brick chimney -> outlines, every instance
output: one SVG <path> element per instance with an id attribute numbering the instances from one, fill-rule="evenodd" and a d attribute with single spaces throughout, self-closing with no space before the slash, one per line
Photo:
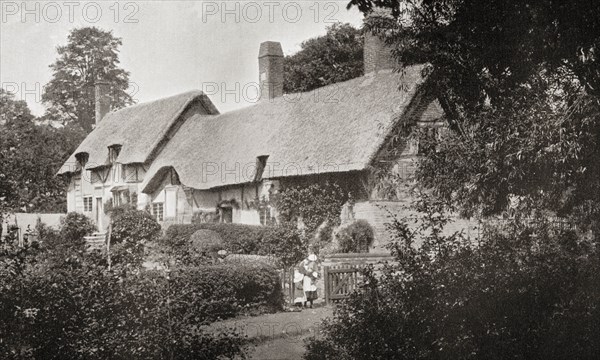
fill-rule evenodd
<path id="1" fill-rule="evenodd" d="M 95 124 L 97 125 L 111 109 L 110 87 L 109 83 L 105 82 L 96 82 L 95 87 Z"/>
<path id="2" fill-rule="evenodd" d="M 281 45 L 279 42 L 267 41 L 260 44 L 259 58 L 259 80 L 261 92 L 261 100 L 271 100 L 283 95 L 284 72 L 283 67 L 284 57 Z"/>
<path id="3" fill-rule="evenodd" d="M 365 74 L 386 69 L 392 69 L 397 66 L 396 62 L 392 56 L 390 48 L 376 35 L 366 28 L 364 28 L 364 48 L 363 52 L 364 60 L 364 70 Z M 391 11 L 377 8 L 365 18 L 365 22 L 368 22 L 370 17 L 377 17 L 379 18 L 391 16 Z"/>

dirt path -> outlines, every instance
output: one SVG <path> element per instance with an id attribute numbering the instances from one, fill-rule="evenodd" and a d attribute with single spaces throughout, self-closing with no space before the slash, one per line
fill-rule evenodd
<path id="1" fill-rule="evenodd" d="M 211 331 L 217 331 L 234 328 L 251 341 L 248 353 L 251 359 L 269 360 L 284 359 L 301 359 L 304 352 L 304 340 L 317 334 L 322 319 L 332 316 L 332 307 L 316 307 L 312 309 L 305 309 L 299 312 L 283 312 L 252 317 L 242 317 L 214 323 L 204 329 Z"/>
<path id="2" fill-rule="evenodd" d="M 251 346 L 248 351 L 249 359 L 254 360 L 301 360 L 305 351 L 304 340 L 312 336 L 311 334 L 306 334 L 299 336 L 278 338 L 273 340 L 263 342 L 254 346 Z"/>

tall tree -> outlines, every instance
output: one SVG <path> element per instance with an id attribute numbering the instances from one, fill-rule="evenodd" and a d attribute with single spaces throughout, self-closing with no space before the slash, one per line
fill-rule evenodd
<path id="1" fill-rule="evenodd" d="M 12 212 L 66 212 L 66 184 L 63 179 L 55 176 L 61 165 L 74 150 L 84 137 L 84 133 L 76 126 L 69 126 L 62 128 L 56 128 L 46 125 L 36 125 L 27 105 L 24 101 L 16 101 L 13 95 L 0 88 L 0 108 L 2 116 L 0 126 L 0 215 Z"/>
<path id="2" fill-rule="evenodd" d="M 310 39 L 302 43 L 300 51 L 293 55 L 286 57 L 284 61 L 284 93 L 292 93 L 308 91 L 316 88 L 358 77 L 363 75 L 363 38 L 360 31 L 349 24 L 336 23 L 328 27 L 326 35 Z"/>
<path id="3" fill-rule="evenodd" d="M 492 215 L 504 212 L 516 201 L 525 214 L 547 209 L 555 214 L 572 217 L 580 225 L 600 230 L 600 73 L 600 2 L 584 0 L 569 1 L 473 0 L 351 0 L 349 6 L 356 6 L 366 14 L 372 14 L 366 26 L 379 34 L 392 47 L 399 66 L 426 64 L 423 72 L 426 78 L 425 88 L 437 97 L 444 108 L 450 127 L 454 130 L 435 151 L 430 153 L 421 164 L 418 176 L 422 182 L 467 215 Z M 387 14 L 376 11 L 377 7 L 388 9 Z"/>
<path id="4" fill-rule="evenodd" d="M 57 47 L 58 59 L 50 67 L 53 72 L 53 77 L 44 89 L 42 100 L 49 108 L 46 117 L 59 120 L 63 122 L 74 122 L 80 124 L 83 129 L 88 132 L 92 130 L 95 123 L 94 85 L 100 81 L 109 83 L 111 87 L 111 106 L 117 109 L 133 103 L 131 96 L 126 92 L 129 86 L 129 72 L 119 67 L 119 48 L 122 44 L 122 40 L 114 36 L 112 31 L 105 31 L 95 27 L 85 27 L 72 30 L 68 36 L 68 45 Z"/>

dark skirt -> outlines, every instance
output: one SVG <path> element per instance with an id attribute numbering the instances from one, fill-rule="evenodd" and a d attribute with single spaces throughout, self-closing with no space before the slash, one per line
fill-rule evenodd
<path id="1" fill-rule="evenodd" d="M 317 291 L 305 291 L 305 293 L 307 301 L 314 300 L 318 298 L 318 296 Z"/>

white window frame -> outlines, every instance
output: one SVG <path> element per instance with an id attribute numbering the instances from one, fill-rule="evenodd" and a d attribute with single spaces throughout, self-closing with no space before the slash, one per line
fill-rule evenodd
<path id="1" fill-rule="evenodd" d="M 91 196 L 84 196 L 83 199 L 83 211 L 86 212 L 91 213 L 93 210 L 93 197 Z M 89 205 L 88 203 L 89 200 Z"/>
<path id="2" fill-rule="evenodd" d="M 164 203 L 162 202 L 156 202 L 152 203 L 152 213 L 157 221 L 161 222 L 164 221 Z"/>

